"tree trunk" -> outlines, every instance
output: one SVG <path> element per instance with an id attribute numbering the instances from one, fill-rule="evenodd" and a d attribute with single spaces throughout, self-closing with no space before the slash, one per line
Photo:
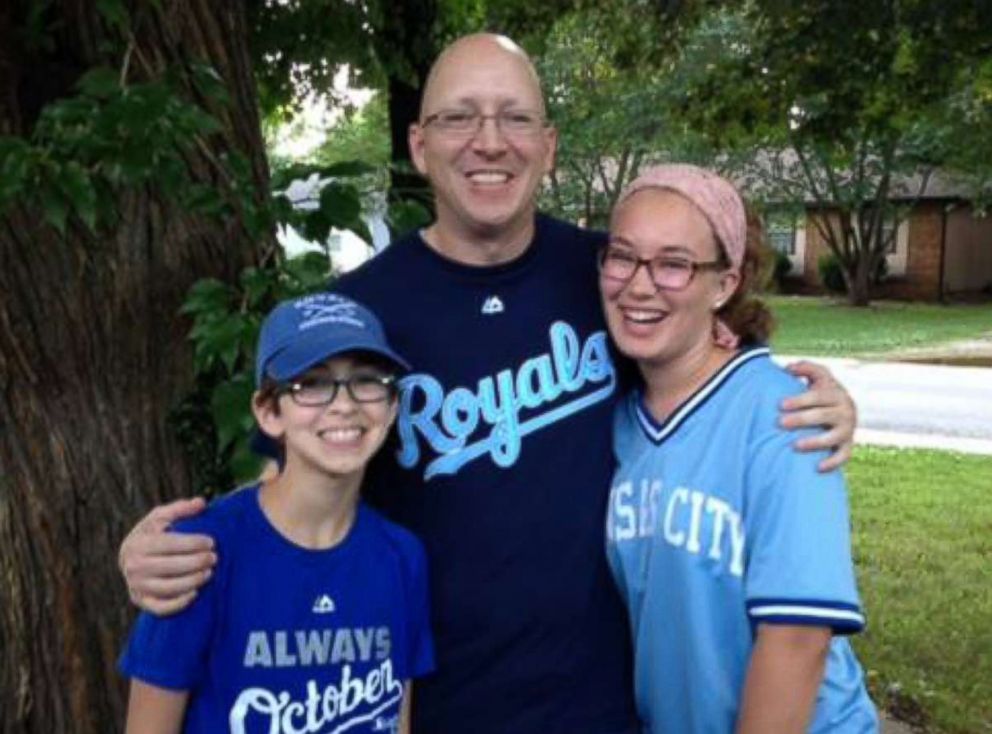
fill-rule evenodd
<path id="1" fill-rule="evenodd" d="M 870 304 L 872 267 L 870 255 L 860 252 L 852 273 L 845 267 L 844 275 L 847 286 L 847 299 L 850 306 L 865 307 Z"/>
<path id="2" fill-rule="evenodd" d="M 151 505 L 185 494 L 190 483 L 178 446 L 166 427 L 167 412 L 190 387 L 192 371 L 185 324 L 176 313 L 191 283 L 204 276 L 232 279 L 256 250 L 240 223 L 208 220 L 182 212 L 150 187 L 121 193 L 118 227 L 97 239 L 71 218 L 65 237 L 44 225 L 39 211 L 15 206 L 0 217 L 0 558 L 0 730 L 5 734 L 103 734 L 120 730 L 126 690 L 114 668 L 132 613 L 116 565 L 116 548 L 127 530 Z M 199 59 L 211 64 L 224 79 L 231 98 L 227 109 L 211 108 L 224 129 L 187 162 L 195 180 L 211 184 L 219 175 L 208 159 L 236 149 L 248 158 L 258 192 L 266 190 L 267 172 L 248 53 L 244 13 L 241 1 L 164 0 L 159 3 L 132 3 L 135 61 L 140 53 L 149 75 Z M 0 12 L 0 131 L 27 137 L 41 105 L 69 92 L 75 79 L 91 65 L 108 60 L 107 40 L 115 40 L 92 2 L 55 0 L 41 18 L 54 34 L 54 47 L 20 43 L 31 0 L 15 0 Z M 31 82 L 37 77 L 55 81 L 42 88 Z"/>
<path id="3" fill-rule="evenodd" d="M 391 144 L 391 162 L 394 167 L 390 174 L 390 201 L 412 198 L 432 206 L 432 200 L 425 180 L 413 170 L 408 146 L 407 133 L 409 126 L 418 119 L 421 95 L 421 89 L 413 86 L 404 80 L 392 76 L 388 80 L 389 116 Z"/>

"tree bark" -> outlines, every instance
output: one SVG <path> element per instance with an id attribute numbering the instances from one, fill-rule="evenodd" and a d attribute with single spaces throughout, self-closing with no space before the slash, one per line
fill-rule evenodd
<path id="1" fill-rule="evenodd" d="M 860 253 L 852 271 L 844 267 L 845 280 L 847 285 L 847 298 L 849 305 L 859 307 L 867 307 L 870 303 L 872 274 L 874 269 L 872 265 L 872 259 L 867 253 Z"/>
<path id="2" fill-rule="evenodd" d="M 126 689 L 114 668 L 132 613 L 116 565 L 116 548 L 128 528 L 152 505 L 185 494 L 190 482 L 178 445 L 166 427 L 167 412 L 192 385 L 191 356 L 184 323 L 176 314 L 191 283 L 204 276 L 232 279 L 254 257 L 255 246 L 238 221 L 209 220 L 180 211 L 151 186 L 121 193 L 118 207 L 120 219 L 114 231 L 97 239 L 71 217 L 64 237 L 42 223 L 40 211 L 17 205 L 0 216 L 0 562 L 0 730 L 5 734 L 102 734 L 121 730 Z M 135 56 L 144 59 L 144 78 L 195 59 L 210 63 L 224 79 L 231 99 L 226 108 L 204 99 L 224 128 L 187 161 L 195 181 L 217 183 L 215 158 L 236 150 L 249 159 L 257 191 L 266 191 L 268 175 L 247 48 L 247 32 L 241 0 L 164 0 L 160 3 L 130 3 Z M 3 132 L 28 137 L 41 105 L 65 94 L 88 67 L 108 60 L 107 42 L 119 42 L 90 1 L 56 0 L 43 13 L 56 43 L 49 48 L 20 43 L 31 0 L 17 0 L 0 11 L 0 113 Z M 45 77 L 49 68 L 56 83 L 42 90 L 30 80 Z"/>

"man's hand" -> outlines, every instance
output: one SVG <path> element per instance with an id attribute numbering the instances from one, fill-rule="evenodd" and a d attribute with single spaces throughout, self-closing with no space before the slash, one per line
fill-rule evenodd
<path id="1" fill-rule="evenodd" d="M 848 392 L 838 383 L 829 370 L 821 365 L 806 361 L 800 361 L 786 367 L 792 374 L 808 380 L 810 388 L 801 394 L 787 399 L 781 405 L 783 413 L 780 423 L 785 428 L 824 426 L 828 429 L 821 434 L 804 438 L 796 442 L 796 450 L 803 451 L 830 449 L 833 453 L 819 464 L 819 471 L 824 472 L 838 468 L 850 459 L 853 446 L 853 438 L 857 420 L 856 407 Z"/>
<path id="2" fill-rule="evenodd" d="M 169 525 L 178 519 L 193 516 L 203 511 L 205 503 L 201 497 L 187 500 L 179 500 L 155 508 L 134 527 L 123 541 L 119 554 L 119 566 L 127 584 L 130 598 L 134 604 L 152 613 L 166 615 L 182 610 L 193 600 L 199 588 L 210 576 L 217 559 L 212 538 L 208 536 L 168 532 Z"/>

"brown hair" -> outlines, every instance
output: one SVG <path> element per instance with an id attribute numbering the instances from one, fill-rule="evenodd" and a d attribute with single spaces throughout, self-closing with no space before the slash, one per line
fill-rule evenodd
<path id="1" fill-rule="evenodd" d="M 740 272 L 741 280 L 735 292 L 716 313 L 740 339 L 743 344 L 763 343 L 768 341 L 774 329 L 775 323 L 771 312 L 764 303 L 753 295 L 764 283 L 768 276 L 768 271 L 771 261 L 764 235 L 764 227 L 761 217 L 750 207 L 746 207 L 747 221 L 747 233 L 744 257 Z M 717 240 L 723 258 L 726 259 L 725 247 Z"/>
<path id="2" fill-rule="evenodd" d="M 271 404 L 273 412 L 277 415 L 279 414 L 278 392 L 281 386 L 279 382 L 268 376 L 264 376 L 258 389 L 254 400 L 256 404 L 263 405 L 267 403 Z"/>

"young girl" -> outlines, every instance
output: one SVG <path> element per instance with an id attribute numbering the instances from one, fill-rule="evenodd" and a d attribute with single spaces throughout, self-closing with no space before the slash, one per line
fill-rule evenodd
<path id="1" fill-rule="evenodd" d="M 260 429 L 280 443 L 285 466 L 277 478 L 218 499 L 203 515 L 179 524 L 178 531 L 211 534 L 218 550 L 219 566 L 190 607 L 175 616 L 162 618 L 145 613 L 139 619 L 121 661 L 121 670 L 132 679 L 126 732 L 137 734 L 194 733 L 327 733 L 408 732 L 410 679 L 431 671 L 434 662 L 429 630 L 425 555 L 418 540 L 358 501 L 364 469 L 386 436 L 397 410 L 396 374 L 408 366 L 387 344 L 379 321 L 364 307 L 339 295 L 321 294 L 279 304 L 263 323 L 257 358 L 253 409 Z"/>
<path id="2" fill-rule="evenodd" d="M 876 712 L 866 693 L 862 672 L 844 635 L 863 628 L 851 559 L 845 488 L 841 473 L 817 473 L 817 456 L 792 450 L 793 436 L 778 425 L 778 402 L 802 390 L 802 384 L 772 363 L 766 346 L 772 320 L 764 307 L 746 297 L 755 254 L 746 237 L 745 208 L 732 185 L 714 174 L 692 166 L 672 165 L 650 169 L 625 191 L 613 216 L 609 243 L 600 256 L 600 289 L 610 332 L 620 350 L 637 361 L 643 384 L 618 406 L 614 439 L 618 465 L 611 490 L 607 532 L 608 558 L 629 612 L 634 641 L 636 700 L 646 733 L 876 732 Z"/>

